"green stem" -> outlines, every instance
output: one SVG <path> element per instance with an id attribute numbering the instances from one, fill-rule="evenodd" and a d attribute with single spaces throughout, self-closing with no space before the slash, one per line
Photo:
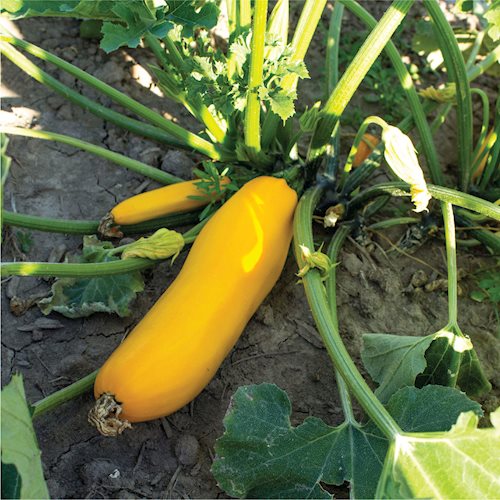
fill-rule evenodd
<path id="1" fill-rule="evenodd" d="M 12 46 L 4 42 L 0 42 L 0 52 L 4 55 L 23 71 L 35 80 L 57 92 L 70 101 L 100 118 L 141 136 L 149 138 L 174 147 L 188 149 L 185 144 L 180 142 L 167 133 L 157 127 L 151 125 L 128 117 L 99 104 L 73 90 L 60 82 L 39 68 Z"/>
<path id="2" fill-rule="evenodd" d="M 2 277 L 11 275 L 26 276 L 72 277 L 77 278 L 122 274 L 146 268 L 154 265 L 160 261 L 140 258 L 132 258 L 128 259 L 108 262 L 90 263 L 52 263 L 34 262 L 4 263 L 0 265 Z M 186 245 L 193 243 L 201 230 L 208 221 L 207 218 L 183 234 L 184 241 Z"/>
<path id="3" fill-rule="evenodd" d="M 458 302 L 457 279 L 458 272 L 457 270 L 455 224 L 452 205 L 453 204 L 446 202 L 441 203 L 445 232 L 448 280 L 448 306 L 449 314 L 448 325 L 458 326 Z"/>
<path id="4" fill-rule="evenodd" d="M 92 388 L 98 372 L 97 370 L 84 377 L 72 384 L 38 401 L 31 406 L 33 410 L 32 417 L 34 419 L 56 408 L 62 404 L 70 400 L 83 394 Z"/>
<path id="5" fill-rule="evenodd" d="M 472 67 L 468 70 L 467 75 L 470 82 L 474 80 L 481 75 L 490 68 L 496 63 L 500 60 L 500 45 L 498 45 L 481 61 Z"/>
<path id="6" fill-rule="evenodd" d="M 373 231 L 385 229 L 399 225 L 415 224 L 420 222 L 420 218 L 410 217 L 396 217 L 398 218 L 393 218 L 377 222 L 372 224 L 367 227 L 368 230 L 375 230 Z"/>
<path id="7" fill-rule="evenodd" d="M 30 215 L 15 213 L 2 209 L 2 222 L 14 226 L 22 227 L 45 232 L 49 232 L 69 234 L 95 234 L 101 221 L 85 220 L 73 220 L 59 219 Z M 138 234 L 158 229 L 164 227 L 176 227 L 191 224 L 197 221 L 199 212 L 187 212 L 185 213 L 178 213 L 132 225 L 121 226 L 120 228 L 126 235 Z"/>
<path id="8" fill-rule="evenodd" d="M 319 157 L 324 151 L 325 146 L 328 142 L 338 120 L 363 79 L 395 31 L 401 23 L 412 5 L 413 0 L 395 0 L 389 8 L 367 38 L 330 96 L 322 111 L 322 117 L 318 122 L 312 137 L 307 160 L 313 160 Z"/>
<path id="9" fill-rule="evenodd" d="M 467 192 L 470 181 L 470 168 L 472 156 L 473 131 L 472 122 L 472 103 L 466 65 L 451 26 L 447 20 L 437 0 L 428 0 L 424 3 L 434 25 L 434 29 L 444 60 L 450 80 L 456 84 L 457 126 L 457 134 L 459 169 L 459 184 L 462 191 Z"/>
<path id="10" fill-rule="evenodd" d="M 432 182 L 441 185 L 445 184 L 439 159 L 433 137 L 433 133 L 428 124 L 424 107 L 421 102 L 410 75 L 405 65 L 402 61 L 402 58 L 393 42 L 389 41 L 384 49 L 385 53 L 389 57 L 400 82 L 407 99 L 411 112 L 412 121 L 416 124 L 422 145 L 422 151 L 426 159 Z M 377 26 L 377 21 L 357 2 L 353 0 L 339 0 L 368 27 L 373 30 Z"/>
<path id="11" fill-rule="evenodd" d="M 471 222 L 469 218 L 465 215 L 461 216 L 457 215 L 456 218 L 458 224 L 463 227 L 467 227 L 471 228 L 468 232 L 468 234 L 478 240 L 492 251 L 495 256 L 500 256 L 500 239 L 498 235 L 494 234 L 489 231 L 481 229 L 474 229 L 477 227 L 477 223 L 474 221 Z"/>
<path id="12" fill-rule="evenodd" d="M 253 153 L 259 153 L 261 149 L 260 120 L 260 101 L 258 93 L 263 81 L 264 45 L 265 40 L 268 0 L 255 0 L 251 46 L 250 73 L 249 78 L 247 104 L 244 123 L 244 129 L 245 145 L 252 150 Z"/>
<path id="13" fill-rule="evenodd" d="M 339 334 L 338 328 L 333 320 L 321 277 L 316 269 L 311 269 L 303 278 L 303 283 L 307 299 L 317 326 L 327 350 L 334 365 L 346 383 L 350 391 L 359 402 L 367 414 L 388 439 L 392 440 L 402 432 L 396 423 L 370 389 L 359 372 L 346 349 Z M 314 187 L 305 193 L 299 202 L 294 219 L 294 246 L 297 263 L 300 269 L 305 265 L 300 248 L 301 244 L 309 248 L 314 248 L 314 243 L 311 224 L 314 209 L 322 193 L 322 188 Z"/>
<path id="14" fill-rule="evenodd" d="M 481 31 L 477 33 L 476 38 L 469 54 L 468 59 L 466 63 L 466 68 L 468 72 L 474 65 L 477 56 L 479 52 L 485 37 L 487 31 Z"/>
<path id="15" fill-rule="evenodd" d="M 293 35 L 291 43 L 292 51 L 291 60 L 295 62 L 303 61 L 317 27 L 326 4 L 326 0 L 306 0 Z M 262 133 L 262 146 L 265 150 L 268 148 L 275 136 L 275 132 L 280 120 L 279 116 L 269 111 L 263 124 Z M 289 90 L 294 89 L 297 83 L 297 79 L 296 75 L 288 75 L 284 77 L 281 83 L 282 88 Z"/>
<path id="16" fill-rule="evenodd" d="M 338 82 L 339 74 L 339 57 L 338 59 L 340 40 L 340 35 L 344 10 L 344 6 L 340 3 L 336 2 L 333 9 L 330 20 L 327 42 L 327 47 L 325 65 L 326 66 L 325 91 L 326 96 L 330 95 Z M 340 147 L 340 121 L 335 127 L 326 152 L 327 156 L 326 175 L 332 179 L 336 178 L 339 163 Z"/>
<path id="17" fill-rule="evenodd" d="M 471 94 L 475 94 L 480 97 L 483 109 L 482 125 L 479 137 L 477 141 L 477 144 L 472 154 L 472 159 L 474 160 L 478 155 L 482 145 L 486 138 L 488 131 L 490 110 L 489 103 L 489 99 L 487 94 L 483 90 L 476 88 L 471 88 Z M 472 160 L 471 164 L 472 164 L 471 174 L 475 171 L 474 164 Z"/>
<path id="18" fill-rule="evenodd" d="M 326 78 L 325 79 L 325 95 L 328 97 L 333 91 L 338 81 L 339 74 L 338 67 L 339 60 L 338 59 L 340 39 L 340 35 L 344 10 L 344 5 L 336 1 L 331 15 L 327 40 L 325 67 Z"/>
<path id="19" fill-rule="evenodd" d="M 339 261 L 339 256 L 340 250 L 351 230 L 351 227 L 347 225 L 342 225 L 336 232 L 331 241 L 327 252 L 333 265 L 326 281 L 326 286 L 327 298 L 332 321 L 337 331 L 339 331 L 338 322 L 336 291 L 336 265 Z M 352 423 L 356 422 L 353 412 L 351 400 L 346 383 L 340 374 L 335 369 L 338 389 L 344 415 L 347 422 Z"/>
<path id="20" fill-rule="evenodd" d="M 56 277 L 84 278 L 106 276 L 128 273 L 150 267 L 158 263 L 159 261 L 135 258 L 130 259 L 96 263 L 56 263 L 34 262 L 6 263 L 1 263 L 1 277 L 12 276 L 33 276 Z"/>
<path id="21" fill-rule="evenodd" d="M 190 147 L 202 153 L 215 160 L 221 160 L 221 154 L 213 144 L 203 139 L 195 134 L 172 122 L 121 92 L 108 85 L 77 67 L 50 53 L 34 45 L 14 37 L 0 35 L 0 40 L 21 48 L 37 58 L 48 62 L 65 71 L 109 97 L 114 101 L 140 116 L 177 139 L 186 147 Z"/>
<path id="22" fill-rule="evenodd" d="M 489 183 L 495 174 L 499 172 L 498 166 L 500 163 L 500 139 L 499 141 L 500 133 L 500 97 L 498 97 L 496 105 L 495 124 L 493 133 L 489 139 L 487 144 L 485 150 L 489 150 L 489 155 L 486 166 L 483 172 L 479 183 L 479 187 L 482 192 L 487 192 Z"/>
<path id="23" fill-rule="evenodd" d="M 189 112 L 205 125 L 207 129 L 212 135 L 217 142 L 222 143 L 225 139 L 225 133 L 209 110 L 207 106 L 202 103 L 200 99 L 196 99 L 196 102 L 188 102 L 185 95 L 180 96 L 176 96 Z M 146 42 L 153 52 L 166 73 L 170 70 L 169 64 L 170 60 L 167 56 L 165 51 L 158 39 L 150 33 L 146 33 L 145 38 Z M 178 68 L 180 73 L 184 75 L 182 68 L 182 58 L 179 53 L 180 62 L 178 62 L 179 66 Z M 168 35 L 164 37 L 173 43 Z"/>
<path id="24" fill-rule="evenodd" d="M 19 128 L 21 127 L 0 126 L 0 133 L 34 138 L 59 142 L 89 152 L 126 168 L 163 184 L 171 184 L 184 181 L 182 179 L 141 162 L 99 146 L 68 136 L 47 131 Z"/>
<path id="25" fill-rule="evenodd" d="M 432 197 L 444 202 L 448 202 L 452 204 L 487 216 L 495 220 L 500 221 L 500 207 L 492 203 L 477 197 L 449 188 L 428 184 L 427 186 Z M 349 211 L 355 210 L 362 205 L 374 198 L 384 194 L 390 194 L 394 196 L 409 196 L 409 184 L 402 182 L 392 182 L 388 183 L 381 183 L 366 189 L 360 194 L 354 197 L 348 204 Z"/>
<path id="26" fill-rule="evenodd" d="M 183 69 L 184 62 L 183 58 L 181 54 L 175 44 L 175 43 L 169 35 L 168 35 L 163 38 L 166 48 L 171 58 L 171 61 L 178 70 L 182 73 L 184 73 L 184 67 Z"/>

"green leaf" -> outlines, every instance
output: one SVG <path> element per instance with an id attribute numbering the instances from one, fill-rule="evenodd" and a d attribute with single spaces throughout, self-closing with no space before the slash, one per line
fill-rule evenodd
<path id="1" fill-rule="evenodd" d="M 426 384 L 443 385 L 453 387 L 457 385 L 469 395 L 476 397 L 482 395 L 491 390 L 491 386 L 483 372 L 475 351 L 468 337 L 445 328 L 436 334 L 433 341 L 425 354 L 427 365 L 425 371 L 416 378 L 416 386 L 421 387 Z"/>
<path id="2" fill-rule="evenodd" d="M 2 441 L 1 445 L 2 467 L 2 498 L 12 498 L 3 494 L 12 495 L 19 493 L 19 498 L 49 498 L 47 487 L 44 479 L 41 460 L 41 453 L 38 447 L 36 436 L 32 424 L 30 410 L 26 401 L 22 378 L 20 375 L 13 375 L 12 379 L 9 384 L 1 390 L 1 421 Z"/>
<path id="3" fill-rule="evenodd" d="M 46 315 L 53 311 L 58 312 L 69 318 L 85 317 L 97 312 L 115 313 L 122 317 L 130 314 L 129 306 L 135 298 L 137 293 L 144 289 L 144 283 L 140 272 L 136 271 L 131 273 L 116 275 L 82 279 L 72 278 L 61 278 L 56 280 L 52 286 L 51 296 L 38 302 L 38 304 L 42 312 Z M 115 256 L 109 254 L 114 245 L 108 242 L 99 242 L 95 236 L 85 236 L 82 257 L 77 261 L 86 263 L 109 262 L 120 259 Z"/>
<path id="4" fill-rule="evenodd" d="M 478 417 L 472 412 L 462 413 L 451 430 L 447 432 L 408 434 L 399 435 L 390 446 L 375 498 L 497 498 L 500 487 L 500 408 L 491 415 L 494 428 L 477 429 Z"/>
<path id="5" fill-rule="evenodd" d="M 230 495 L 238 497 L 265 498 L 331 498 L 330 494 L 323 489 L 320 483 L 341 484 L 348 478 L 352 478 L 354 490 L 359 497 L 369 497 L 368 492 L 373 490 L 385 455 L 386 441 L 382 436 L 365 433 L 361 426 L 345 424 L 335 428 L 329 426 L 317 418 L 309 417 L 300 426 L 292 427 L 290 423 L 291 405 L 286 393 L 271 383 L 262 385 L 240 387 L 232 399 L 230 409 L 224 420 L 226 432 L 217 442 L 215 448 L 217 455 L 212 470 L 221 487 Z M 348 450 L 356 451 L 352 456 Z"/>
<path id="6" fill-rule="evenodd" d="M 142 37 L 149 32 L 160 38 L 164 37 L 167 33 L 175 27 L 180 25 L 183 37 L 191 37 L 196 27 L 212 28 L 216 24 L 219 11 L 215 2 L 210 0 L 202 2 L 194 0 L 46 0 L 4 0 L 0 12 L 4 12 L 14 19 L 38 16 L 59 16 L 98 20 L 104 21 L 102 28 L 103 37 L 100 45 L 103 50 L 110 52 L 122 46 L 137 47 Z"/>
<path id="7" fill-rule="evenodd" d="M 215 449 L 217 454 L 212 470 L 220 486 L 231 496 L 267 498 L 332 498 L 322 487 L 320 483 L 340 485 L 346 480 L 350 482 L 351 496 L 355 498 L 373 498 L 388 444 L 373 422 L 363 426 L 354 421 L 345 422 L 337 427 L 330 427 L 319 419 L 310 416 L 297 428 L 290 425 L 291 404 L 285 392 L 270 383 L 251 386 L 240 387 L 232 398 L 228 412 L 224 420 L 225 434 L 217 440 Z M 458 390 L 447 387 L 429 386 L 420 390 L 413 387 L 402 389 L 390 399 L 388 409 L 404 431 L 426 430 L 449 430 L 461 412 L 471 410 L 481 415 L 481 407 Z"/>
<path id="8" fill-rule="evenodd" d="M 259 91 L 259 98 L 263 101 L 270 102 L 271 110 L 281 118 L 283 122 L 295 114 L 295 109 L 294 102 L 297 96 L 295 90 L 287 91 L 275 88 L 270 91 L 262 87 Z"/>
<path id="9" fill-rule="evenodd" d="M 490 391 L 493 388 L 483 372 L 475 350 L 473 349 L 463 353 L 457 383 L 460 388 L 470 396 L 474 397 L 478 397 Z"/>
<path id="10" fill-rule="evenodd" d="M 436 385 L 429 385 L 419 389 L 412 387 L 406 387 L 401 389 L 392 396 L 386 407 L 401 428 L 407 432 L 424 432 L 448 431 L 462 412 L 472 411 L 479 416 L 484 415 L 481 406 L 476 402 L 471 400 L 462 392 L 453 388 Z"/>
<path id="11" fill-rule="evenodd" d="M 488 35 L 497 43 L 500 39 L 500 0 L 495 0 L 492 4 L 488 10 L 484 15 L 484 17 L 488 22 Z"/>
<path id="12" fill-rule="evenodd" d="M 363 363 L 373 380 L 379 384 L 374 394 L 383 402 L 388 401 L 391 396 L 402 387 L 414 385 L 416 377 L 424 371 L 427 365 L 425 353 L 434 339 L 433 335 L 422 337 L 403 336 L 388 334 L 375 334 L 363 334 L 363 341 L 364 347 L 361 353 Z"/>

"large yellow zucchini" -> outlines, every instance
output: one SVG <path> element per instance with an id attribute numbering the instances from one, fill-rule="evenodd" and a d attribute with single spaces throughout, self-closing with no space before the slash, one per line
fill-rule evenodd
<path id="1" fill-rule="evenodd" d="M 292 236 L 292 220 L 298 197 L 284 180 L 263 176 L 248 182 L 213 216 L 196 240 L 181 271 L 176 279 L 127 338 L 115 351 L 99 371 L 95 384 L 95 395 L 97 399 L 104 394 L 111 395 L 121 408 L 120 419 L 132 422 L 144 421 L 171 414 L 194 399 L 210 381 L 238 339 L 248 321 L 275 284 L 283 268 Z"/>

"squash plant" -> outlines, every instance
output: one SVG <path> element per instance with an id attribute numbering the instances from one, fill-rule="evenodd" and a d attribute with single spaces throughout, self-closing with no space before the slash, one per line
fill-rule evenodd
<path id="1" fill-rule="evenodd" d="M 206 158 L 195 183 L 200 194 L 185 194 L 185 204 L 156 208 L 143 218 L 99 221 L 58 220 L 2 210 L 3 223 L 37 230 L 81 234 L 105 232 L 107 236 L 140 233 L 162 228 L 152 236 L 121 247 L 86 236 L 81 262 L 60 264 L 28 262 L 2 264 L 2 276 L 57 276 L 52 295 L 42 306 L 43 312 L 58 311 L 75 318 L 101 309 L 69 303 L 74 290 L 87 280 L 116 280 L 114 290 L 123 288 L 126 298 L 110 296 L 110 312 L 126 315 L 129 303 L 141 288 L 139 271 L 175 254 L 198 238 L 211 247 L 205 236 L 248 187 L 265 179 L 288 184 L 300 197 L 294 220 L 293 245 L 300 276 L 320 334 L 334 366 L 346 422 L 335 429 L 312 417 L 294 429 L 289 423 L 290 403 L 284 393 L 272 385 L 240 387 L 225 420 L 226 431 L 217 444 L 213 471 L 221 487 L 232 496 L 331 497 L 323 485 L 337 485 L 349 480 L 353 497 L 491 497 L 498 488 L 499 467 L 478 450 L 487 445 L 492 453 L 500 447 L 499 410 L 490 415 L 493 428 L 476 429 L 481 407 L 469 399 L 491 390 L 470 340 L 458 325 L 455 218 L 492 252 L 500 253 L 500 242 L 485 222 L 500 220 L 500 209 L 496 203 L 500 179 L 498 168 L 500 120 L 498 99 L 492 133 L 488 134 L 490 105 L 482 92 L 471 87 L 471 81 L 500 60 L 499 44 L 478 62 L 479 41 L 464 62 L 455 35 L 436 0 L 425 1 L 450 81 L 445 89 L 429 89 L 420 97 L 391 37 L 412 6 L 412 0 L 395 0 L 378 22 L 355 0 L 338 0 L 332 10 L 327 42 L 325 98 L 297 117 L 295 105 L 299 80 L 310 77 L 303 59 L 325 8 L 326 0 L 306 0 L 293 34 L 289 34 L 289 1 L 278 0 L 269 14 L 268 0 L 222 0 L 229 35 L 227 51 L 213 45 L 209 30 L 217 21 L 219 9 L 215 2 L 156 0 L 60 0 L 44 1 L 18 0 L 3 3 L 3 12 L 13 18 L 62 15 L 101 23 L 101 47 L 106 51 L 142 45 L 153 53 L 158 63 L 150 68 L 165 96 L 183 105 L 199 122 L 203 130 L 195 134 L 59 57 L 8 33 L 0 34 L 0 52 L 31 77 L 98 116 L 122 128 L 172 147 L 196 151 Z M 432 197 L 441 205 L 448 267 L 449 321 L 440 331 L 426 337 L 404 337 L 385 334 L 366 334 L 363 362 L 378 387 L 374 394 L 347 353 L 339 334 L 335 292 L 339 251 L 349 233 L 360 230 L 393 197 L 411 197 L 416 212 L 425 212 Z M 357 133 L 345 164 L 340 159 L 340 127 L 343 113 L 362 80 L 384 49 L 402 85 L 410 113 L 397 127 L 375 116 L 367 118 Z M 124 156 L 71 137 L 46 131 L 2 127 L 0 132 L 69 144 L 180 190 L 182 180 Z M 446 184 L 432 136 L 456 105 L 459 164 L 454 186 Z M 345 7 L 372 30 L 342 76 L 338 75 L 338 44 Z M 35 440 L 24 443 L 34 460 L 27 464 L 11 453 L 16 433 L 11 433 L 3 444 L 2 456 L 20 496 L 43 495 L 43 486 L 29 490 L 28 474 L 35 470 L 40 483 Z M 87 98 L 42 70 L 23 51 L 66 72 L 140 118 L 132 118 Z M 98 371 L 29 407 L 33 419 L 92 387 Z M 129 415 L 135 422 L 167 414 L 194 397 L 208 380 L 205 375 L 185 390 L 177 404 L 133 410 Z M 7 421 L 9 426 L 28 425 L 22 386 L 18 378 L 5 389 L 5 396 L 17 390 L 18 398 L 6 398 L 2 410 L 20 416 Z M 332 236 L 325 253 L 314 245 L 312 221 L 319 215 Z M 483 126 L 476 140 L 472 130 L 472 96 L 477 94 L 483 104 Z M 394 181 L 376 184 L 367 182 L 385 158 Z M 408 133 L 415 127 L 431 183 L 427 183 Z M 266 293 L 259 291 L 253 309 L 237 312 L 238 335 Z M 498 41 L 498 3 L 491 4 L 489 33 Z M 353 416 L 351 396 L 359 402 L 370 421 L 360 424 Z M 253 225 L 277 224 L 280 218 L 272 211 L 255 218 Z M 2 135 L 2 186 L 7 174 L 6 138 Z M 414 414 L 431 415 L 437 404 L 445 401 L 438 418 L 411 419 Z M 367 127 L 381 130 L 366 153 Z M 198 222 L 183 235 L 165 228 Z M 378 222 L 386 227 L 416 220 L 395 218 Z M 113 402 L 114 423 L 127 427 Z M 120 377 L 103 373 L 101 383 L 105 385 Z M 282 262 L 281 248 L 265 258 Z M 236 339 L 221 339 L 226 353 Z M 141 209 L 163 197 L 150 195 Z M 217 210 L 236 191 L 235 199 Z M 437 115 L 431 124 L 427 117 L 432 111 Z M 195 248 L 191 260 L 202 259 Z"/>

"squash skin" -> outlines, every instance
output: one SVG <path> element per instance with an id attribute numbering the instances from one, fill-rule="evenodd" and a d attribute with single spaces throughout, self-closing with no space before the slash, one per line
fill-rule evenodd
<path id="1" fill-rule="evenodd" d="M 205 195 L 205 199 L 198 200 L 189 198 L 189 196 L 204 196 L 204 193 L 197 188 L 196 184 L 200 179 L 196 179 L 191 181 L 187 181 L 169 185 L 133 196 L 117 204 L 110 212 L 114 223 L 120 225 L 126 225 L 135 224 L 173 213 L 188 211 L 207 205 L 210 201 L 209 197 Z M 221 178 L 221 185 L 229 183 L 229 178 Z"/>
<path id="2" fill-rule="evenodd" d="M 179 275 L 127 338 L 114 352 L 99 371 L 94 388 L 96 399 L 104 393 L 112 394 L 122 407 L 121 418 L 134 422 L 146 421 L 173 413 L 194 399 L 212 379 L 224 359 L 233 347 L 250 319 L 279 278 L 286 259 L 292 235 L 293 214 L 297 203 L 297 194 L 281 179 L 263 176 L 252 180 L 240 189 L 209 221 L 196 240 Z"/>
<path id="3" fill-rule="evenodd" d="M 362 138 L 360 142 L 352 164 L 353 168 L 356 168 L 362 164 L 368 157 L 372 153 L 374 148 L 381 142 L 379 138 L 368 133 L 365 133 Z M 373 148 L 370 146 L 373 145 Z"/>

